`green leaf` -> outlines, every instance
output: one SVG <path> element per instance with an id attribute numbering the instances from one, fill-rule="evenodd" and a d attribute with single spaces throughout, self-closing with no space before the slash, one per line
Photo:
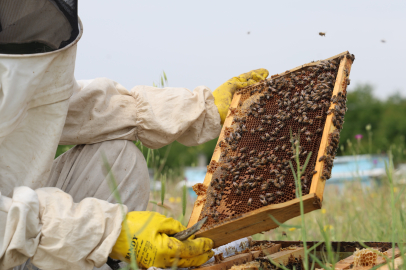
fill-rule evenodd
<path id="1" fill-rule="evenodd" d="M 187 201 L 187 190 L 186 181 L 183 187 L 182 206 L 182 211 L 184 217 L 186 213 Z"/>
<path id="2" fill-rule="evenodd" d="M 288 225 L 281 223 L 277 220 L 271 215 L 268 216 L 278 225 L 278 226 L 288 228 L 295 228 L 300 229 L 301 227 L 302 226 Z"/>
<path id="3" fill-rule="evenodd" d="M 166 188 L 166 175 L 165 175 L 161 177 L 161 202 L 163 206 L 164 203 Z"/>

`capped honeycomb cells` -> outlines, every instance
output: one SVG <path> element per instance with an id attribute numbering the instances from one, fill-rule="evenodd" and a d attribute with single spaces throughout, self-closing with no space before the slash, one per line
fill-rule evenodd
<path id="1" fill-rule="evenodd" d="M 345 92 L 332 96 L 339 65 L 339 59 L 323 61 L 317 65 L 305 67 L 292 72 L 286 72 L 282 75 L 239 90 L 240 99 L 237 108 L 233 109 L 231 116 L 233 120 L 231 125 L 223 129 L 223 139 L 218 143 L 221 153 L 218 162 L 212 161 L 208 167 L 208 172 L 212 173 L 212 179 L 207 191 L 207 199 L 199 216 L 199 220 L 206 216 L 209 217 L 202 230 L 209 228 L 227 220 L 233 220 L 245 213 L 270 205 L 282 203 L 296 198 L 296 188 L 291 166 L 296 172 L 298 170 L 295 158 L 297 148 L 301 167 L 302 167 L 308 155 L 312 153 L 307 167 L 301 178 L 302 195 L 308 194 L 313 177 L 319 149 L 327 116 L 331 114 L 336 131 L 329 135 L 329 145 L 325 152 L 323 170 L 320 174 L 322 179 L 328 179 L 331 174 L 331 169 L 336 151 L 338 147 L 339 132 L 343 124 L 343 120 L 346 109 L 346 99 Z"/>

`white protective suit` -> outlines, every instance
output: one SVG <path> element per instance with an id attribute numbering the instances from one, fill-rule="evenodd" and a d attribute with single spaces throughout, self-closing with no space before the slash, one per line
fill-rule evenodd
<path id="1" fill-rule="evenodd" d="M 22 264 L 28 259 L 40 269 L 90 269 L 103 266 L 120 232 L 123 214 L 135 210 L 145 210 L 148 202 L 149 188 L 147 167 L 143 156 L 131 141 L 140 140 L 146 147 L 159 148 L 176 140 L 188 146 L 198 145 L 218 136 L 221 128 L 219 115 L 210 89 L 203 86 L 198 87 L 192 92 L 183 88 L 157 88 L 140 85 L 128 91 L 120 84 L 105 78 L 77 82 L 73 77 L 77 44 L 81 34 L 69 45 L 53 52 L 25 55 L 10 55 L 0 54 L 0 269 L 9 269 Z M 105 154 L 117 180 L 124 206 L 116 204 L 108 187 L 106 173 L 101 160 L 101 154 Z M 57 159 L 53 160 L 58 143 L 78 145 Z"/>

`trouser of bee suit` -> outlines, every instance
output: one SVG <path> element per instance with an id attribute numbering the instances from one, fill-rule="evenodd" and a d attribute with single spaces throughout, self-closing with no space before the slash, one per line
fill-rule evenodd
<path id="1" fill-rule="evenodd" d="M 56 187 L 70 194 L 75 202 L 79 202 L 87 197 L 93 197 L 113 203 L 117 203 L 108 182 L 112 180 L 107 173 L 107 169 L 102 159 L 103 155 L 111 168 L 112 175 L 114 176 L 122 202 L 128 207 L 128 211 L 145 211 L 148 203 L 150 188 L 148 170 L 146 162 L 142 154 L 132 141 L 122 140 L 115 140 L 89 145 L 78 145 L 68 151 L 54 160 L 51 172 L 46 186 L 51 187 Z M 37 270 L 28 260 L 25 264 L 14 268 L 14 270 L 26 270 L 30 269 Z M 105 264 L 102 268 L 93 268 L 106 270 L 112 269 Z"/>

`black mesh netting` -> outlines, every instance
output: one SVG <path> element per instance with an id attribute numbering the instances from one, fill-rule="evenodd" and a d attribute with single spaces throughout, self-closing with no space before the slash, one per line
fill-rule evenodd
<path id="1" fill-rule="evenodd" d="M 62 48 L 71 43 L 78 36 L 79 32 L 77 10 L 77 0 L 0 0 L 0 53 L 38 53 L 50 51 Z"/>

